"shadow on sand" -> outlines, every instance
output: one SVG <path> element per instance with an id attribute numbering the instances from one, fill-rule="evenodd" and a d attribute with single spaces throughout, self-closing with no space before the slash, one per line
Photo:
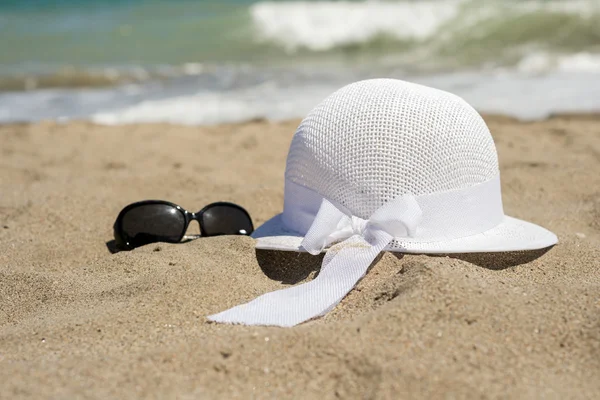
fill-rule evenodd
<path id="1" fill-rule="evenodd" d="M 324 255 L 313 256 L 308 253 L 303 253 L 283 251 L 259 250 L 257 248 L 256 253 L 257 260 L 260 267 L 268 278 L 279 281 L 286 284 L 295 284 L 305 279 L 312 273 L 318 274 Z M 447 257 L 464 261 L 489 270 L 500 270 L 528 263 L 544 255 L 551 247 L 543 249 L 528 251 L 493 253 L 470 253 L 427 255 L 431 257 Z M 406 255 L 401 253 L 393 253 L 398 259 L 402 259 Z M 379 260 L 383 253 L 375 260 L 374 264 Z"/>

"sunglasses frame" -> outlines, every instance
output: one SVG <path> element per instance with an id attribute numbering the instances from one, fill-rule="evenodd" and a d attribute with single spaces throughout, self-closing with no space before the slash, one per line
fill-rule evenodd
<path id="1" fill-rule="evenodd" d="M 127 250 L 131 250 L 140 246 L 134 246 L 125 240 L 122 224 L 124 216 L 132 209 L 137 207 L 149 205 L 166 205 L 172 207 L 181 213 L 185 220 L 183 230 L 176 241 L 168 241 L 162 240 L 159 242 L 172 243 L 180 243 L 184 237 L 191 221 L 198 221 L 200 228 L 200 235 L 194 235 L 189 238 L 209 237 L 218 235 L 204 235 L 205 229 L 202 217 L 207 210 L 216 206 L 226 206 L 235 208 L 244 213 L 247 217 L 250 224 L 251 230 L 248 235 L 253 232 L 254 226 L 251 218 L 248 212 L 242 207 L 236 204 L 222 201 L 210 203 L 197 212 L 193 213 L 186 210 L 177 204 L 163 200 L 145 200 L 130 204 L 121 210 L 113 226 L 114 232 L 115 242 L 118 247 Z"/>

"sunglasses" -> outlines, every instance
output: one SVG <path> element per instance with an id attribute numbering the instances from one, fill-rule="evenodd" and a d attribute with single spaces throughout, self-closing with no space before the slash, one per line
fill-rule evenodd
<path id="1" fill-rule="evenodd" d="M 114 236 L 117 247 L 121 249 L 130 250 L 146 244 L 158 242 L 178 243 L 183 239 L 224 235 L 250 235 L 254 230 L 251 218 L 247 211 L 239 205 L 226 202 L 217 202 L 209 204 L 196 213 L 192 213 L 171 202 L 158 200 L 149 200 L 133 203 L 127 206 L 119 213 L 114 225 Z M 198 221 L 200 226 L 200 235 L 185 236 L 185 233 L 192 219 Z"/>

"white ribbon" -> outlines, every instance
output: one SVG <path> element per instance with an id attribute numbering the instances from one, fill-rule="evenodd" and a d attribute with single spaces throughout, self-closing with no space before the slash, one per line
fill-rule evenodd
<path id="1" fill-rule="evenodd" d="M 405 242 L 428 242 L 445 241 L 474 235 L 493 228 L 502 222 L 504 218 L 501 197 L 500 175 L 480 184 L 459 189 L 419 195 L 414 198 L 424 214 L 416 232 L 412 232 L 410 236 L 401 234 L 398 238 Z M 287 229 L 305 237 L 314 222 L 323 200 L 323 196 L 313 190 L 286 179 L 285 188 L 284 211 L 281 217 L 283 224 Z M 354 206 L 378 203 L 383 199 L 366 197 L 362 199 L 351 199 Z M 257 234 L 255 230 L 253 237 Z M 344 209 L 342 205 L 338 207 Z"/>
<path id="2" fill-rule="evenodd" d="M 312 254 L 316 255 L 331 244 L 342 241 L 329 249 L 324 257 L 319 275 L 312 281 L 290 288 L 280 290 L 265 294 L 248 303 L 237 306 L 223 312 L 207 317 L 212 321 L 224 323 L 235 323 L 249 325 L 267 325 L 290 327 L 325 314 L 337 305 L 365 274 L 373 261 L 394 237 L 413 237 L 422 218 L 422 211 L 414 196 L 405 195 L 390 201 L 374 212 L 369 220 L 364 220 L 346 213 L 324 198 L 319 210 L 302 243 L 303 247 Z"/>

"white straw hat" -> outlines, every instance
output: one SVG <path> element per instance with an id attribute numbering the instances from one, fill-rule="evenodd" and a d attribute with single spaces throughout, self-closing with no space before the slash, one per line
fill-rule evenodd
<path id="1" fill-rule="evenodd" d="M 284 211 L 257 229 L 253 234 L 259 249 L 306 251 L 316 254 L 333 245 L 325 257 L 319 277 L 309 283 L 262 296 L 252 302 L 210 317 L 212 321 L 260 325 L 290 326 L 323 314 L 336 305 L 364 274 L 372 261 L 383 250 L 407 253 L 458 253 L 516 251 L 546 248 L 557 243 L 557 236 L 542 227 L 503 215 L 497 152 L 489 130 L 480 115 L 462 99 L 450 93 L 398 80 L 375 79 L 353 83 L 335 92 L 314 109 L 301 123 L 291 143 L 286 166 Z"/>

